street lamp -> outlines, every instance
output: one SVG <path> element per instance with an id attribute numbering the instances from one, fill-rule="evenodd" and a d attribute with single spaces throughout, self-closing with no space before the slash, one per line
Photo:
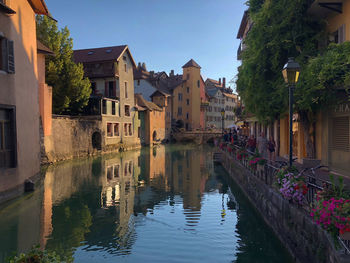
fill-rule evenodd
<path id="1" fill-rule="evenodd" d="M 293 161 L 292 157 L 293 153 L 293 132 L 292 127 L 293 123 L 293 92 L 295 88 L 295 84 L 297 83 L 299 77 L 300 71 L 300 66 L 296 61 L 295 63 L 294 58 L 289 58 L 287 63 L 284 66 L 282 72 L 285 81 L 289 88 L 289 143 L 289 167 L 291 167 Z"/>
<path id="2" fill-rule="evenodd" d="M 222 135 L 224 132 L 224 121 L 225 111 L 223 107 L 221 111 L 222 123 Z"/>

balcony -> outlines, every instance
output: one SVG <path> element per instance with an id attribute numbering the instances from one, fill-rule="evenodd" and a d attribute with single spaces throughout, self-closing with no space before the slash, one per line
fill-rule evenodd
<path id="1" fill-rule="evenodd" d="M 101 97 L 91 96 L 89 100 L 89 102 L 87 106 L 84 110 L 84 114 L 87 115 L 105 115 L 116 116 L 120 116 L 119 107 L 119 101 L 117 100 L 104 97 Z"/>

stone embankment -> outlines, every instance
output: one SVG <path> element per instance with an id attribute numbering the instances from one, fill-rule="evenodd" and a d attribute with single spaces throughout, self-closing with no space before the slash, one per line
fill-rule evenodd
<path id="1" fill-rule="evenodd" d="M 311 218 L 306 211 L 290 203 L 281 196 L 269 183 L 271 180 L 265 177 L 258 177 L 252 173 L 239 162 L 232 157 L 228 152 L 221 151 L 221 155 L 220 162 L 230 175 L 242 189 L 253 204 L 290 252 L 295 258 L 296 262 L 319 263 L 341 263 L 350 262 L 350 255 L 346 255 L 343 249 L 336 249 L 333 240 L 326 232 L 313 222 Z"/>

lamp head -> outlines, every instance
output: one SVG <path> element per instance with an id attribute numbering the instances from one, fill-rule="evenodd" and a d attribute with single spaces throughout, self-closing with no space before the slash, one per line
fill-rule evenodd
<path id="1" fill-rule="evenodd" d="M 282 72 L 284 79 L 287 84 L 296 84 L 298 80 L 300 72 L 300 66 L 295 60 L 294 62 L 294 58 L 290 57 L 292 58 L 289 58 L 287 63 L 284 66 Z"/>

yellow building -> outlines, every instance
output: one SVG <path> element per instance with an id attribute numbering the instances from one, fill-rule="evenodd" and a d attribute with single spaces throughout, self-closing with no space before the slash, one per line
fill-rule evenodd
<path id="1" fill-rule="evenodd" d="M 183 66 L 183 82 L 174 89 L 173 94 L 173 118 L 177 120 L 182 120 L 184 124 L 185 130 L 194 130 L 200 128 L 200 108 L 201 104 L 200 89 L 201 78 L 200 71 L 201 67 L 192 59 Z"/>

